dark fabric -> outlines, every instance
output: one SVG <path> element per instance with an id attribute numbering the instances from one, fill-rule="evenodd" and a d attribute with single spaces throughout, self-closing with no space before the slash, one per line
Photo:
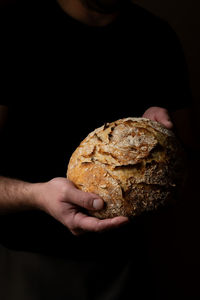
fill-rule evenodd
<path id="1" fill-rule="evenodd" d="M 191 99 L 184 56 L 179 41 L 169 25 L 137 6 L 131 4 L 124 8 L 115 22 L 102 28 L 91 27 L 75 20 L 62 11 L 55 1 L 24 1 L 1 11 L 1 73 L 0 104 L 9 105 L 9 121 L 2 138 L 0 165 L 0 174 L 32 182 L 46 181 L 58 176 L 65 176 L 69 159 L 72 153 L 86 135 L 91 131 L 107 122 L 130 116 L 141 116 L 148 107 L 157 105 L 173 110 L 190 105 Z M 100 234 L 89 233 L 81 237 L 75 237 L 61 224 L 43 212 L 29 211 L 0 217 L 0 241 L 2 245 L 2 266 L 0 275 L 4 283 L 0 293 L 1 300 L 24 299 L 28 300 L 35 299 L 105 299 L 141 299 L 146 294 L 156 296 L 156 291 L 149 282 L 152 270 L 148 261 L 146 228 L 149 218 L 141 217 L 122 229 Z"/>

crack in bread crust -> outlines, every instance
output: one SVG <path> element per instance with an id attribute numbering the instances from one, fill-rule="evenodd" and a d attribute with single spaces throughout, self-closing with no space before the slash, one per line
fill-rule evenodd
<path id="1" fill-rule="evenodd" d="M 184 168 L 183 157 L 184 157 L 182 149 L 174 134 L 159 123 L 143 118 L 125 118 L 111 123 L 107 123 L 93 131 L 85 138 L 74 152 L 71 157 L 68 165 L 67 176 L 78 188 L 84 191 L 95 193 L 102 197 L 106 204 L 104 208 L 98 212 L 90 211 L 89 213 L 99 218 L 106 218 L 120 215 L 129 216 L 133 216 L 138 215 L 144 211 L 155 209 L 168 201 L 173 197 L 174 191 L 181 184 Z"/>

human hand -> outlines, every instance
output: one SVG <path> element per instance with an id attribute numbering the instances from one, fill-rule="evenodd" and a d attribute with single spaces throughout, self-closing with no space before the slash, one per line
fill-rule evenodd
<path id="1" fill-rule="evenodd" d="M 128 218 L 122 216 L 103 220 L 93 217 L 87 215 L 82 209 L 97 210 L 103 208 L 103 200 L 97 195 L 92 193 L 88 193 L 81 191 L 75 187 L 73 183 L 67 179 L 59 177 L 44 183 L 40 183 L 36 184 L 37 195 L 38 203 L 38 207 L 56 219 L 64 225 L 75 235 L 79 235 L 89 231 L 92 232 L 101 232 L 107 230 L 116 228 L 120 226 L 129 222 Z"/>
<path id="2" fill-rule="evenodd" d="M 142 117 L 147 118 L 151 120 L 156 121 L 164 125 L 167 129 L 171 129 L 173 128 L 173 124 L 169 115 L 169 113 L 167 109 L 159 107 L 151 107 L 145 111 Z"/>

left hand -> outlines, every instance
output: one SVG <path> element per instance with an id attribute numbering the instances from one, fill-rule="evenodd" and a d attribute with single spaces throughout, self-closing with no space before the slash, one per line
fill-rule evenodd
<path id="1" fill-rule="evenodd" d="M 169 115 L 169 113 L 167 109 L 159 107 L 151 107 L 145 111 L 142 117 L 147 118 L 151 120 L 156 121 L 164 125 L 167 129 L 171 129 L 173 128 L 173 124 Z"/>

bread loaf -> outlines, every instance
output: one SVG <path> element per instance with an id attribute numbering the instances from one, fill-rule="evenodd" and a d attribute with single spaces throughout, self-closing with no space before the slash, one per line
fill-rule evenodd
<path id="1" fill-rule="evenodd" d="M 183 153 L 181 147 L 174 134 L 159 123 L 145 118 L 127 118 L 118 120 L 114 122 L 106 124 L 90 133 L 81 143 L 72 155 L 68 164 L 67 177 L 80 189 L 87 192 L 95 193 L 104 199 L 105 205 L 103 209 L 99 211 L 89 211 L 89 214 L 102 219 L 121 215 L 126 216 L 135 216 L 140 214 L 145 211 L 152 210 L 172 199 L 174 193 L 182 180 L 183 168 Z"/>

